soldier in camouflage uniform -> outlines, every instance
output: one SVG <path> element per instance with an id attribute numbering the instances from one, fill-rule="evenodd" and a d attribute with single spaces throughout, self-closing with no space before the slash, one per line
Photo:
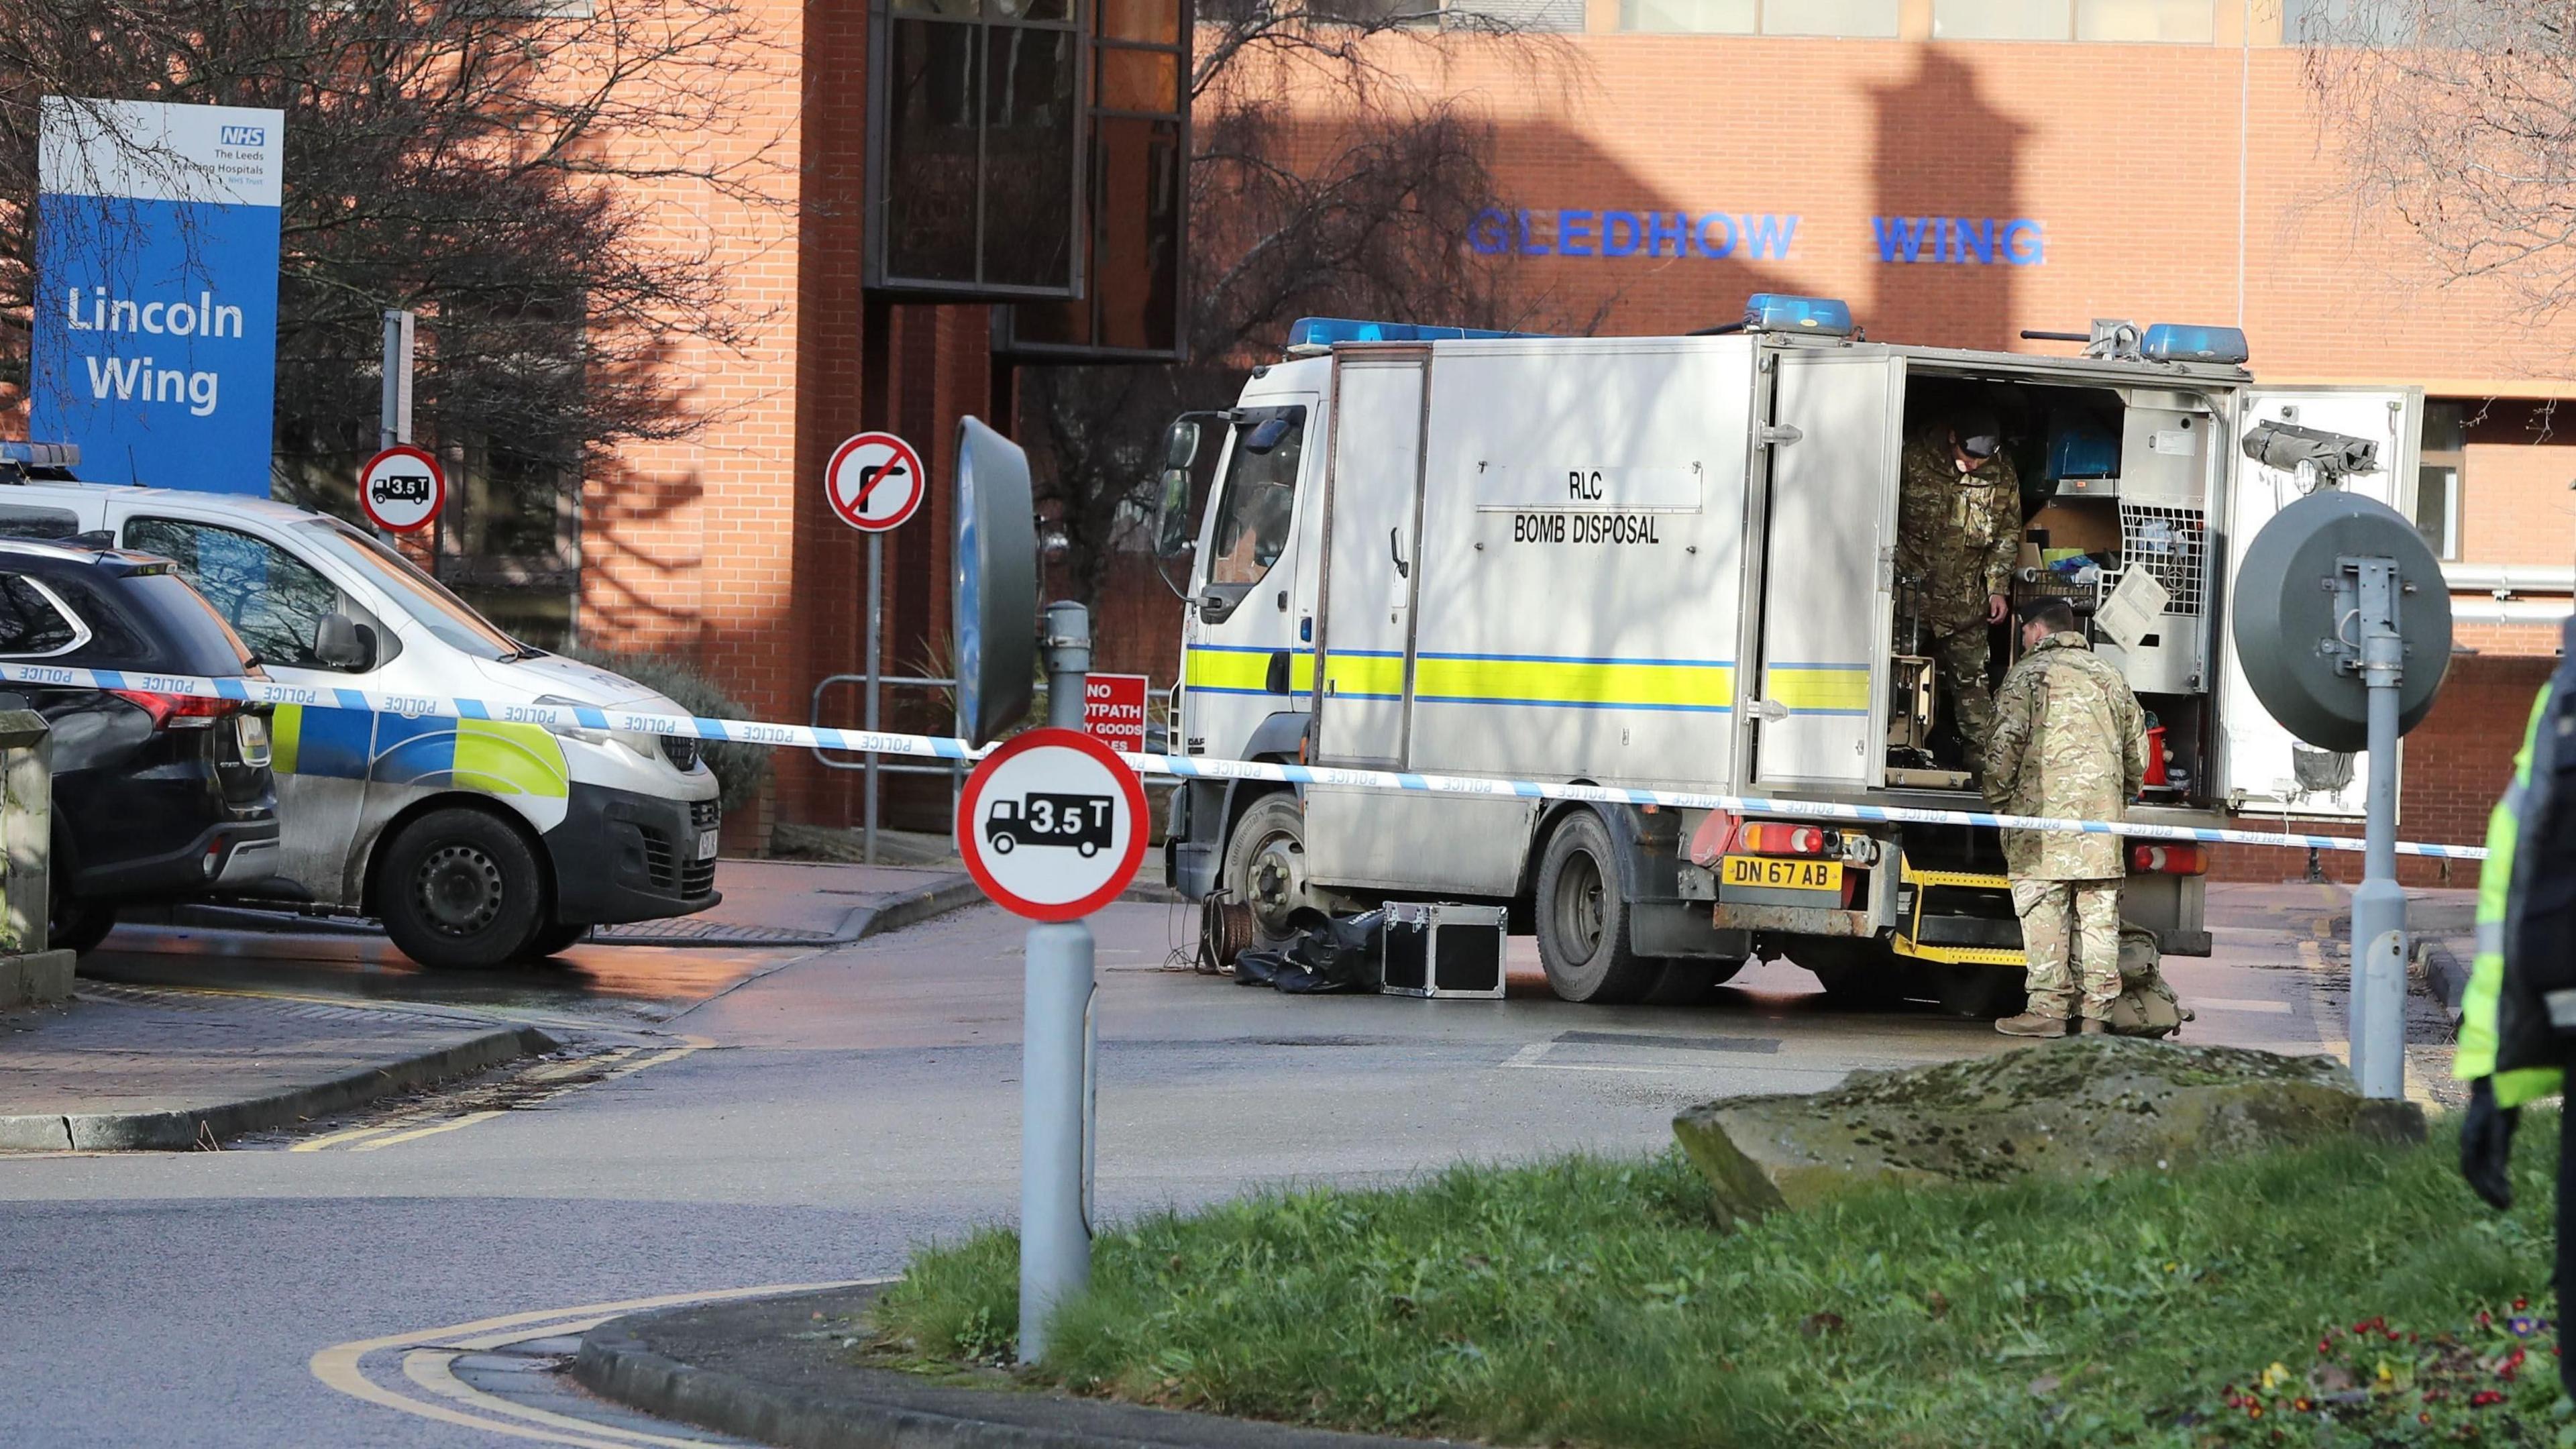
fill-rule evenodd
<path id="1" fill-rule="evenodd" d="M 2021 610 L 2023 653 L 1997 693 L 1994 731 L 1986 749 L 1983 788 L 1987 799 L 2002 813 L 2075 820 L 2118 822 L 2143 783 L 2147 763 L 2144 713 L 2120 672 L 2093 652 L 2065 600 L 2045 598 L 2028 601 Z M 1998 1031 L 2017 1036 L 2062 1037 L 2077 999 L 2070 955 L 2082 974 L 2082 1031 L 2099 1033 L 2122 986 L 2118 968 L 2120 879 L 2125 873 L 2122 837 L 2099 834 L 2007 830 L 2002 840 L 2027 956 L 2028 1010 L 1997 1023 Z"/>
<path id="2" fill-rule="evenodd" d="M 1919 606 L 1929 649 L 1955 703 L 1955 718 L 1969 768 L 1976 768 L 1991 729 L 1992 705 L 1987 682 L 1991 627 L 2007 617 L 2005 593 L 2021 540 L 2021 503 L 2016 469 L 2001 451 L 2001 429 L 1989 414 L 1964 413 L 1910 440 L 1903 452 L 1895 571 L 1900 579 L 1918 580 Z"/>

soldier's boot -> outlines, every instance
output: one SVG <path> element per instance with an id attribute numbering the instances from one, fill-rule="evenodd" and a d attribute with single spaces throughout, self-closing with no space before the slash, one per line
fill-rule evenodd
<path id="1" fill-rule="evenodd" d="M 2069 1026 L 2065 1017 L 2026 1012 L 1997 1020 L 1994 1028 L 2000 1033 L 2017 1037 L 2040 1038 L 2058 1038 L 2068 1034 Z"/>
<path id="2" fill-rule="evenodd" d="M 2106 1020 L 2095 1018 L 2085 1018 L 2080 1023 L 2078 1030 L 2080 1035 L 2091 1035 L 2106 1034 L 2110 1031 Z"/>

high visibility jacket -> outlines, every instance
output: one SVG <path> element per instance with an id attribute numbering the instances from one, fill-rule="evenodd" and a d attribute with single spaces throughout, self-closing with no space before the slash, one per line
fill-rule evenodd
<path id="1" fill-rule="evenodd" d="M 2563 1090 L 2563 1065 L 2576 1048 L 2576 655 L 2572 655 L 2536 697 L 2510 787 L 2491 813 L 2476 916 L 2476 950 L 2454 1064 L 2454 1075 L 2464 1081 L 2490 1076 L 2497 1103 L 2510 1108 Z M 2576 641 L 2576 620 L 2567 632 Z"/>

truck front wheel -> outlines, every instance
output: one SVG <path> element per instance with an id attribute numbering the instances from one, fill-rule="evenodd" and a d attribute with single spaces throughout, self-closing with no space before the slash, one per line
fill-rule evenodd
<path id="1" fill-rule="evenodd" d="M 1278 792 L 1263 795 L 1249 806 L 1229 834 L 1218 885 L 1233 900 L 1251 906 L 1260 946 L 1273 947 L 1289 942 L 1305 919 L 1321 919 L 1325 913 L 1315 907 L 1307 887 L 1302 811 L 1294 794 Z"/>
<path id="2" fill-rule="evenodd" d="M 1657 984 L 1663 962 L 1634 954 L 1630 933 L 1630 906 L 1619 890 L 1614 842 L 1599 816 L 1584 810 L 1569 816 L 1549 837 L 1537 882 L 1536 921 L 1539 955 L 1553 992 L 1570 1002 L 1616 1004 L 1635 1002 Z"/>
<path id="3" fill-rule="evenodd" d="M 435 969 L 492 969 L 522 958 L 544 924 L 543 870 L 533 850 L 515 829 L 482 810 L 446 807 L 407 824 L 387 846 L 377 890 L 379 912 L 393 945 L 419 964 Z"/>

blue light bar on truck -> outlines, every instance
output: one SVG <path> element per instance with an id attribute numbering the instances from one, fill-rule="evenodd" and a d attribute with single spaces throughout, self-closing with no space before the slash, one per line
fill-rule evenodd
<path id="1" fill-rule="evenodd" d="M 1420 342 L 1441 340 L 1490 339 L 1538 336 L 1542 334 L 1465 328 L 1398 322 L 1318 317 L 1304 317 L 1293 323 L 1288 340 L 1288 346 L 1321 345 L 1355 342 Z"/>
<path id="2" fill-rule="evenodd" d="M 1750 295 L 1746 304 L 1744 324 L 1745 330 L 1839 336 L 1851 336 L 1855 328 L 1848 303 L 1838 299 L 1764 293 Z"/>
<path id="3" fill-rule="evenodd" d="M 2139 348 L 2140 357 L 2153 362 L 2191 362 L 2225 364 L 2243 364 L 2250 359 L 2250 351 L 2244 331 L 2233 327 L 2193 326 L 2154 323 L 2145 330 Z"/>
<path id="4" fill-rule="evenodd" d="M 78 467 L 80 460 L 80 448 L 74 444 L 24 442 L 0 440 L 0 462 L 14 463 L 26 467 L 67 468 Z"/>

